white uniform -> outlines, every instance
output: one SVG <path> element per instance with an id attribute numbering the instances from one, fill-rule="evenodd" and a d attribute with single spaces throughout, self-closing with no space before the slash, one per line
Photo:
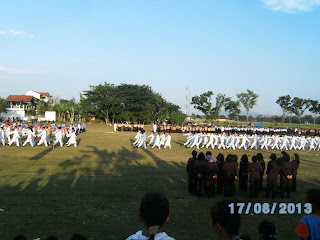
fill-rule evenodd
<path id="1" fill-rule="evenodd" d="M 40 137 L 40 141 L 38 142 L 37 146 L 39 146 L 43 143 L 45 146 L 46 147 L 48 146 L 46 132 L 44 129 L 39 135 L 38 133 L 38 137 Z"/>
<path id="2" fill-rule="evenodd" d="M 152 134 L 147 137 L 147 138 L 151 138 L 149 143 L 148 146 L 152 144 L 154 144 L 155 140 L 155 135 L 153 132 Z"/>
<path id="3" fill-rule="evenodd" d="M 147 240 L 150 238 L 145 236 L 144 236 L 142 231 L 138 231 L 138 232 L 128 237 L 126 240 Z M 163 232 L 155 234 L 154 239 L 157 240 L 175 240 L 175 239 L 168 236 L 165 232 Z"/>
<path id="4" fill-rule="evenodd" d="M 164 148 L 166 149 L 168 146 L 170 150 L 171 148 L 171 136 L 172 135 L 168 134 L 165 141 L 165 145 Z"/>
<path id="5" fill-rule="evenodd" d="M 34 139 L 35 135 L 29 128 L 27 131 L 27 138 L 25 142 L 23 144 L 24 147 L 28 142 L 33 148 L 35 144 L 35 143 Z"/>
<path id="6" fill-rule="evenodd" d="M 158 133 L 156 136 L 155 142 L 153 146 L 150 148 L 154 148 L 156 145 L 160 150 L 160 136 Z"/>
<path id="7" fill-rule="evenodd" d="M 70 146 L 72 144 L 75 146 L 73 147 L 77 147 L 76 135 L 75 132 L 71 132 L 73 133 L 67 135 L 68 138 L 69 136 L 69 139 L 66 144 L 68 146 Z"/>
<path id="8" fill-rule="evenodd" d="M 13 132 L 9 133 L 13 135 L 13 136 L 10 142 L 9 143 L 10 146 L 12 143 L 16 143 L 16 146 L 19 147 L 20 141 L 20 135 L 18 129 L 16 128 Z"/>
<path id="9" fill-rule="evenodd" d="M 63 147 L 62 133 L 61 129 L 58 129 L 54 132 L 55 136 L 55 140 L 53 142 L 53 146 L 57 145 L 55 144 L 58 143 L 59 141 L 60 147 Z"/>
<path id="10" fill-rule="evenodd" d="M 2 129 L 0 129 L 0 142 L 1 140 L 3 147 L 5 144 L 5 131 Z"/>

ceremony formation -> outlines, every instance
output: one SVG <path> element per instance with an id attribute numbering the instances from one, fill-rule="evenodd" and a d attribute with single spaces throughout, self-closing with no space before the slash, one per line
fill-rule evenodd
<path id="1" fill-rule="evenodd" d="M 279 135 L 276 133 L 269 135 L 265 134 L 263 135 L 259 135 L 256 133 L 251 134 L 241 133 L 243 132 L 238 133 L 236 132 L 227 134 L 223 132 L 219 134 L 212 133 L 194 132 L 195 133 L 189 132 L 188 134 L 184 134 L 184 136 L 187 136 L 187 141 L 183 144 L 189 148 L 201 148 L 224 149 L 242 149 L 247 150 L 248 148 L 257 150 L 262 149 L 269 150 L 267 149 L 288 150 L 309 150 L 320 151 L 320 137 L 317 135 L 308 136 L 291 134 L 293 135 L 287 135 L 283 133 Z"/>
<path id="2" fill-rule="evenodd" d="M 320 240 L 320 70 L 320 33 L 319 28 L 320 0 L 290 0 L 220 1 L 214 0 L 152 1 L 148 0 L 94 1 L 12 1 L 1 1 L 0 31 L 0 240 L 172 240 L 176 239 L 209 240 Z"/>
<path id="3" fill-rule="evenodd" d="M 43 146 L 47 147 L 51 145 L 54 147 L 58 142 L 61 148 L 65 145 L 68 147 L 72 145 L 77 148 L 77 143 L 76 136 L 85 131 L 85 123 L 71 124 L 60 124 L 56 126 L 55 124 L 45 125 L 40 124 L 36 125 L 35 124 L 31 125 L 23 124 L 15 123 L 17 124 L 9 124 L 11 125 L 3 124 L 0 125 L 0 139 L 2 146 L 9 145 L 9 146 L 13 145 L 25 147 L 28 143 L 31 147 L 44 145 Z M 54 136 L 55 140 L 54 139 L 51 144 L 50 140 L 50 136 Z M 63 140 L 68 138 L 68 141 L 64 144 Z M 39 139 L 37 143 L 35 139 Z"/>

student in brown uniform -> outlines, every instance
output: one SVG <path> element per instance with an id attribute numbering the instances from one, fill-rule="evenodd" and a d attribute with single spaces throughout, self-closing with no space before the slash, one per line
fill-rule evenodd
<path id="1" fill-rule="evenodd" d="M 194 167 L 195 185 L 195 189 L 198 196 L 199 197 L 203 197 L 204 195 L 204 187 L 205 175 L 206 159 L 204 153 L 200 152 L 198 156 L 198 159 L 195 160 Z"/>
<path id="2" fill-rule="evenodd" d="M 238 165 L 239 167 L 238 160 L 238 156 L 236 155 L 232 155 L 233 157 L 233 166 L 235 170 L 236 174 L 235 175 L 235 179 L 237 179 Z M 235 195 L 236 189 L 236 184 L 234 180 L 233 182 L 233 186 L 234 184 L 233 189 L 233 195 Z"/>
<path id="3" fill-rule="evenodd" d="M 276 156 L 275 154 L 271 154 L 270 159 L 272 160 L 268 162 L 266 174 L 267 176 L 267 183 L 266 194 L 266 198 L 269 198 L 271 192 L 272 196 L 272 197 L 274 200 L 277 194 L 276 188 L 277 186 L 278 176 L 280 173 L 281 169 L 281 165 L 280 161 L 277 161 Z"/>
<path id="4" fill-rule="evenodd" d="M 258 161 L 261 165 L 263 170 L 261 174 L 260 175 L 260 184 L 259 191 L 263 189 L 262 187 L 263 183 L 263 177 L 265 170 L 265 163 L 263 155 L 261 153 L 257 153 L 257 157 Z"/>
<path id="5" fill-rule="evenodd" d="M 197 158 L 197 152 L 198 151 L 194 150 L 192 152 L 192 158 L 189 158 L 187 165 L 188 181 L 188 190 L 190 194 L 194 195 L 195 193 L 195 185 L 194 176 L 195 178 L 194 169 L 194 164 Z"/>
<path id="6" fill-rule="evenodd" d="M 221 153 L 220 152 L 216 158 L 217 160 L 217 166 L 218 170 L 217 175 L 217 193 L 223 193 L 224 174 L 224 166 L 225 162 L 224 159 L 224 155 Z"/>
<path id="7" fill-rule="evenodd" d="M 248 170 L 250 173 L 250 189 L 249 198 L 257 197 L 260 185 L 260 178 L 261 174 L 263 171 L 261 164 L 258 162 L 257 161 L 257 156 L 253 156 L 252 159 L 252 163 L 249 165 Z"/>
<path id="8" fill-rule="evenodd" d="M 218 169 L 217 164 L 213 159 L 211 153 L 207 155 L 207 162 L 205 174 L 206 176 L 206 190 L 207 196 L 208 198 L 216 196 L 215 195 L 215 187 L 217 176 Z"/>
<path id="9" fill-rule="evenodd" d="M 285 193 L 286 193 L 286 197 L 289 198 L 291 194 L 292 184 L 293 175 L 296 175 L 296 168 L 295 168 L 293 163 L 291 162 L 290 161 L 290 157 L 285 151 L 281 152 L 283 160 L 283 163 L 280 175 L 280 181 L 282 182 L 281 187 L 281 195 L 283 198 Z"/>
<path id="10" fill-rule="evenodd" d="M 296 170 L 295 175 L 293 175 L 292 184 L 292 191 L 295 192 L 296 190 L 296 183 L 297 171 L 298 167 L 299 169 L 300 159 L 298 154 L 294 154 L 292 163 L 293 163 L 294 166 Z"/>
<path id="11" fill-rule="evenodd" d="M 248 173 L 249 175 L 248 168 L 249 166 L 248 157 L 245 153 L 241 158 L 240 164 L 239 175 L 239 188 L 240 192 L 247 192 L 248 178 Z"/>
<path id="12" fill-rule="evenodd" d="M 224 196 L 227 197 L 232 197 L 234 194 L 234 181 L 237 176 L 237 168 L 235 168 L 235 165 L 233 160 L 234 158 L 232 154 L 229 154 L 226 159 L 226 163 L 225 161 L 223 172 L 224 170 Z"/>

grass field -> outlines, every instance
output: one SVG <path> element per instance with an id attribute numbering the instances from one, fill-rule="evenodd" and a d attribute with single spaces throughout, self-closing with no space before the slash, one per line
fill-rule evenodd
<path id="1" fill-rule="evenodd" d="M 161 191 L 168 197 L 170 204 L 171 218 L 170 222 L 164 225 L 163 230 L 176 239 L 215 239 L 209 232 L 208 224 L 209 220 L 209 209 L 215 202 L 224 199 L 221 195 L 211 199 L 194 197 L 187 193 L 187 186 L 186 163 L 191 154 L 191 150 L 183 147 L 185 139 L 181 134 L 172 134 L 172 150 L 156 149 L 136 149 L 131 144 L 134 139 L 135 133 L 112 133 L 112 128 L 100 125 L 87 125 L 87 131 L 78 137 L 80 147 L 56 147 L 53 151 L 52 147 L 0 147 L 0 208 L 5 211 L 0 211 L 0 240 L 13 239 L 14 235 L 23 234 L 29 239 L 34 239 L 38 237 L 42 239 L 50 235 L 55 235 L 62 239 L 69 239 L 72 234 L 76 232 L 82 233 L 90 239 L 124 239 L 144 227 L 138 220 L 138 210 L 140 202 L 145 193 L 151 191 Z M 304 203 L 306 189 L 313 187 L 320 188 L 320 152 L 310 151 L 299 151 L 302 160 L 298 172 L 297 192 L 292 194 L 291 199 L 276 199 L 277 203 L 284 202 Z M 258 239 L 257 230 L 258 223 L 262 220 L 270 220 L 276 224 L 279 238 L 283 240 L 296 239 L 294 230 L 303 214 L 281 215 L 254 215 L 242 215 L 241 233 L 249 233 L 253 239 Z M 241 156 L 245 151 L 219 150 L 212 150 L 215 158 L 220 151 L 224 154 L 232 153 Z M 237 192 L 237 198 L 249 203 L 247 194 Z M 281 153 L 278 151 L 262 151 L 267 162 L 271 153 Z M 256 202 L 269 202 L 261 194 Z M 246 154 L 255 155 L 258 151 L 248 150 Z M 294 152 L 288 151 L 291 156 Z M 147 126 L 147 131 L 152 129 Z"/>

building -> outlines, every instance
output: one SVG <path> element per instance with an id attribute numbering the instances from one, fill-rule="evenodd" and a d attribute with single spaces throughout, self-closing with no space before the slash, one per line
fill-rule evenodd
<path id="1" fill-rule="evenodd" d="M 9 95 L 6 100 L 9 104 L 9 108 L 7 108 L 7 113 L 1 113 L 1 117 L 6 118 L 18 118 L 22 120 L 26 120 L 26 112 L 29 110 L 35 110 L 36 108 L 36 104 L 37 100 L 32 96 L 22 95 Z"/>
<path id="2" fill-rule="evenodd" d="M 36 112 L 37 106 L 38 101 L 43 101 L 49 103 L 52 107 L 54 104 L 54 100 L 51 95 L 47 92 L 39 92 L 31 90 L 28 90 L 25 95 L 9 95 L 6 100 L 9 104 L 9 108 L 7 108 L 7 113 L 2 113 L 1 112 L 0 117 L 5 118 L 10 118 L 10 119 L 14 118 L 18 118 L 21 120 L 27 120 L 27 119 L 26 115 L 31 112 Z"/>
<path id="3" fill-rule="evenodd" d="M 35 99 L 45 101 L 43 102 L 48 102 L 53 105 L 54 104 L 54 100 L 53 100 L 51 95 L 47 92 L 39 92 L 31 90 L 30 90 L 26 92 L 26 95 L 29 96 L 33 96 Z"/>

